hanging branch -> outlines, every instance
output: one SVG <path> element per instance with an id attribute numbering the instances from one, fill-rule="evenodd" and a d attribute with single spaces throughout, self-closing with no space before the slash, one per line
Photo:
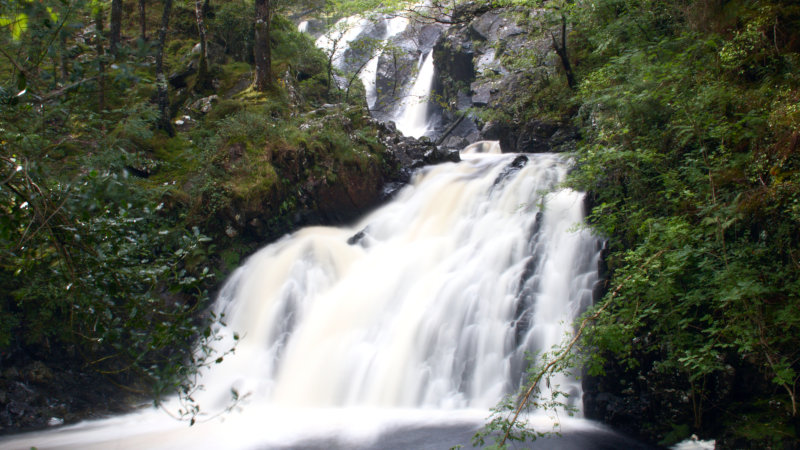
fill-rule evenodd
<path id="1" fill-rule="evenodd" d="M 635 275 L 632 273 L 616 286 L 607 302 L 590 316 L 583 319 L 573 338 L 559 356 L 552 360 L 543 368 L 538 373 L 531 384 L 519 400 L 512 419 L 510 423 L 516 423 L 522 410 L 529 404 L 531 395 L 534 393 L 542 378 L 546 375 L 553 372 L 558 364 L 563 361 L 569 356 L 572 349 L 581 337 L 584 330 L 589 323 L 597 319 L 609 306 L 625 284 Z M 663 254 L 667 250 L 661 250 L 652 256 L 640 266 L 640 270 L 647 266 L 653 260 Z M 499 447 L 503 447 L 510 434 L 512 427 L 509 426 L 499 444 Z"/>

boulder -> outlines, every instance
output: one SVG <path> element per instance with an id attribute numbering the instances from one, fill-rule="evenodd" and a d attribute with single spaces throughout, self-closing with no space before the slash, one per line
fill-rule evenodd
<path id="1" fill-rule="evenodd" d="M 201 98 L 191 103 L 188 107 L 189 111 L 199 114 L 203 115 L 208 113 L 212 108 L 215 103 L 218 103 L 219 99 L 218 95 L 212 95 L 207 97 Z"/>

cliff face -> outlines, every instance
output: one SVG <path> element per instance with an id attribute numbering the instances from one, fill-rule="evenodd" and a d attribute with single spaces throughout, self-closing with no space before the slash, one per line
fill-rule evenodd
<path id="1" fill-rule="evenodd" d="M 499 140 L 504 152 L 540 152 L 561 151 L 572 149 L 578 137 L 576 129 L 558 120 L 542 117 L 529 117 L 522 102 L 529 91 L 539 89 L 552 78 L 558 77 L 557 59 L 550 40 L 537 36 L 537 11 L 509 8 L 493 8 L 473 2 L 458 7 L 453 17 L 454 23 L 436 43 L 434 53 L 437 72 L 436 96 L 445 107 L 439 142 L 446 148 L 459 148 L 479 140 Z M 538 61 L 535 70 L 523 69 L 515 62 L 519 57 Z"/>

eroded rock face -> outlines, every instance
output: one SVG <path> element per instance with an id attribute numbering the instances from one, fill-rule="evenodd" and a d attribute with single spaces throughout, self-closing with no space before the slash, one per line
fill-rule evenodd
<path id="1" fill-rule="evenodd" d="M 576 129 L 563 123 L 538 119 L 517 119 L 520 108 L 514 107 L 528 90 L 538 88 L 548 77 L 559 76 L 556 72 L 557 60 L 549 40 L 532 36 L 527 29 L 532 27 L 519 24 L 521 10 L 510 8 L 493 8 L 471 2 L 457 8 L 454 16 L 460 24 L 452 26 L 435 45 L 435 63 L 440 77 L 436 86 L 437 95 L 446 103 L 439 143 L 449 148 L 479 140 L 500 140 L 503 152 L 539 152 L 562 151 L 572 149 L 578 137 Z M 510 63 L 519 57 L 532 58 L 540 62 L 536 72 L 516 70 Z M 484 124 L 474 112 L 481 109 L 496 111 L 489 115 L 499 117 Z M 528 10 L 526 20 L 535 21 L 537 12 Z"/>
<path id="2" fill-rule="evenodd" d="M 402 97 L 409 88 L 418 69 L 421 57 L 429 53 L 443 34 L 445 27 L 441 24 L 421 24 L 411 23 L 404 31 L 392 37 L 388 41 L 385 49 L 379 56 L 376 78 L 376 88 L 377 98 L 371 114 L 384 121 L 391 120 Z"/>

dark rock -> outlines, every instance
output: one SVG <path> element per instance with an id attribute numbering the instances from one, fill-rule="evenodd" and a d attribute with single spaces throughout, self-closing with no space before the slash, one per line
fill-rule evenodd
<path id="1" fill-rule="evenodd" d="M 194 61 L 183 69 L 168 76 L 168 81 L 171 86 L 176 89 L 184 88 L 188 86 L 187 81 L 187 77 L 194 75 L 197 71 L 196 63 Z"/>
<path id="2" fill-rule="evenodd" d="M 348 245 L 361 245 L 366 235 L 366 230 L 362 230 L 357 233 L 349 238 L 348 239 L 347 241 Z"/>
<path id="3" fill-rule="evenodd" d="M 491 84 L 485 84 L 476 82 L 471 84 L 471 91 L 472 97 L 471 97 L 473 106 L 482 107 L 489 105 L 492 98 L 492 92 L 493 88 Z"/>
<path id="4" fill-rule="evenodd" d="M 455 8 L 452 17 L 452 22 L 456 24 L 461 24 L 470 22 L 475 17 L 492 10 L 493 8 L 490 2 L 478 1 L 468 1 L 470 2 L 460 3 Z"/>
<path id="5" fill-rule="evenodd" d="M 450 136 L 444 140 L 441 146 L 446 149 L 455 149 L 460 150 L 470 144 L 465 138 L 458 136 Z"/>
<path id="6" fill-rule="evenodd" d="M 525 32 L 516 24 L 514 19 L 505 13 L 506 9 L 498 9 L 496 10 L 488 11 L 478 17 L 469 24 L 470 35 L 476 39 L 493 42 L 504 41 L 513 36 L 519 35 Z"/>
<path id="7" fill-rule="evenodd" d="M 514 127 L 510 124 L 500 121 L 490 122 L 485 125 L 481 132 L 483 139 L 494 140 L 499 140 L 504 152 L 534 153 L 563 151 L 571 149 L 578 140 L 577 129 L 570 126 L 543 120 L 534 119 L 521 126 Z"/>
<path id="8" fill-rule="evenodd" d="M 486 122 L 480 132 L 481 138 L 485 140 L 501 140 L 502 137 L 507 135 L 511 133 L 511 128 L 509 124 L 504 121 L 493 120 Z"/>
<path id="9" fill-rule="evenodd" d="M 505 166 L 493 183 L 495 186 L 501 183 L 513 174 L 517 172 L 527 164 L 529 160 L 527 156 L 523 155 L 518 155 L 509 165 Z"/>
<path id="10" fill-rule="evenodd" d="M 29 382 L 36 383 L 44 384 L 53 380 L 53 374 L 51 370 L 40 361 L 36 361 L 26 368 L 25 371 L 26 372 L 25 377 Z"/>

